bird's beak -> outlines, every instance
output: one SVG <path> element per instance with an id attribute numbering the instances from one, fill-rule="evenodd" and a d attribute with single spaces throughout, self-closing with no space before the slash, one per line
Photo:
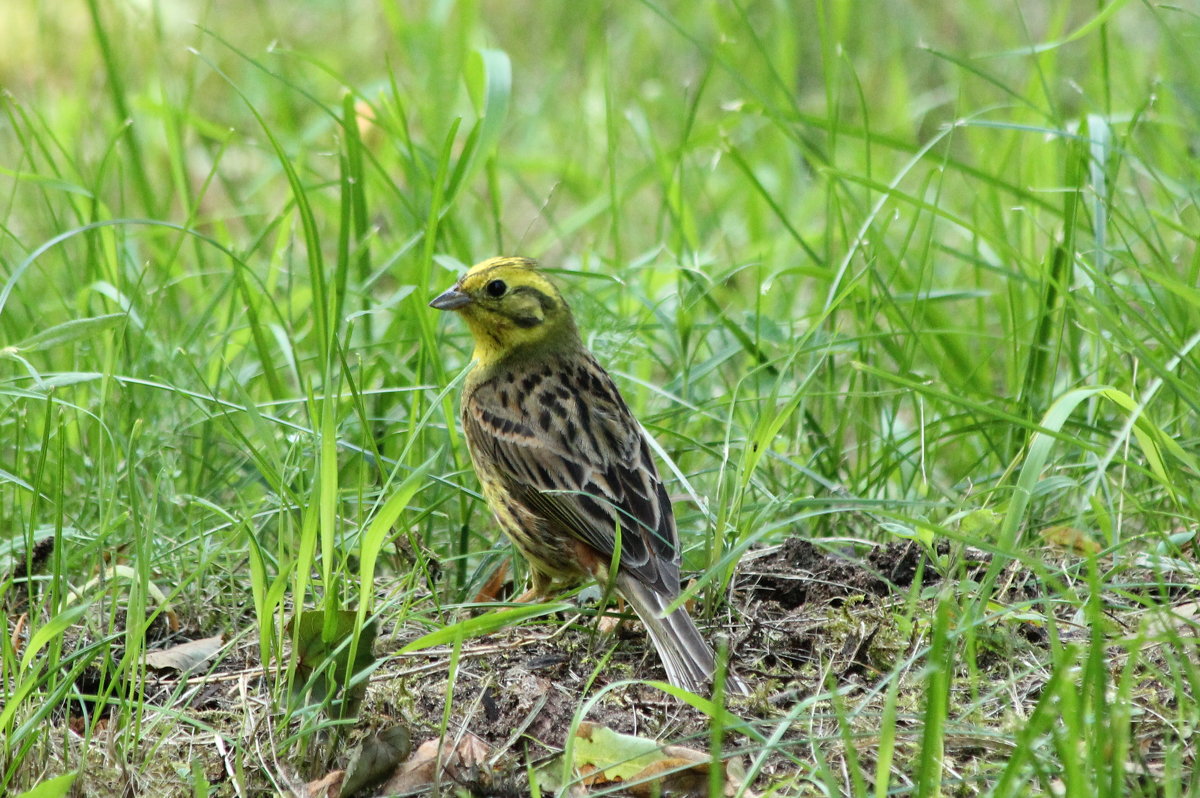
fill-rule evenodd
<path id="1" fill-rule="evenodd" d="M 454 286 L 442 293 L 430 302 L 429 306 L 436 309 L 446 311 L 456 310 L 468 304 L 472 301 L 469 295 L 459 290 L 457 286 Z"/>

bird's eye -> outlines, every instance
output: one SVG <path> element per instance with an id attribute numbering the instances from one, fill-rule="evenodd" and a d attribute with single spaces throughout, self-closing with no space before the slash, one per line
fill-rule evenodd
<path id="1" fill-rule="evenodd" d="M 494 298 L 498 298 L 504 295 L 507 290 L 507 284 L 502 280 L 494 280 L 485 285 L 485 290 L 488 295 Z"/>

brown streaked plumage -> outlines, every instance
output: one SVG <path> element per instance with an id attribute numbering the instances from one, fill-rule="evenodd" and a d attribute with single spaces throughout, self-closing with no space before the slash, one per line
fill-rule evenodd
<path id="1" fill-rule="evenodd" d="M 671 505 L 643 433 L 610 377 L 582 344 L 567 304 L 553 284 L 526 258 L 500 257 L 475 265 L 451 288 L 429 303 L 433 308 L 456 311 L 466 320 L 475 341 L 475 365 L 466 379 L 462 402 L 462 421 L 471 457 L 489 505 L 501 526 L 531 566 L 533 586 L 522 598 L 539 597 L 591 577 L 607 583 L 613 559 L 618 557 L 614 589 L 629 602 L 645 624 L 672 683 L 695 692 L 705 689 L 715 670 L 714 654 L 683 607 L 664 617 L 663 611 L 680 595 L 680 548 Z M 731 691 L 746 693 L 745 684 L 731 674 L 726 684 Z"/>

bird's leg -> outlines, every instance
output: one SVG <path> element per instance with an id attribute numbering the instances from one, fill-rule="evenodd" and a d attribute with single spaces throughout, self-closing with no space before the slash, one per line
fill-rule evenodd
<path id="1" fill-rule="evenodd" d="M 510 599 L 510 603 L 530 603 L 545 597 L 543 591 L 536 586 L 532 586 L 518 596 Z"/>
<path id="2" fill-rule="evenodd" d="M 625 611 L 625 601 L 623 597 L 618 594 L 615 599 L 616 609 L 615 613 L 605 613 L 600 619 L 598 623 L 598 630 L 604 634 L 612 634 L 616 632 L 626 620 L 623 616 Z"/>
<path id="3" fill-rule="evenodd" d="M 514 603 L 527 603 L 544 599 L 548 596 L 551 591 L 553 580 L 534 567 L 531 574 L 531 587 L 515 598 L 511 600 Z"/>
<path id="4" fill-rule="evenodd" d="M 576 544 L 576 556 L 586 570 L 595 578 L 602 591 L 602 601 L 607 600 L 611 593 L 615 593 L 615 613 L 605 612 L 598 621 L 597 628 L 599 632 L 606 635 L 615 633 L 621 626 L 624 621 L 625 603 L 624 597 L 612 590 L 608 582 L 610 565 L 602 558 L 598 557 L 592 549 L 581 541 Z"/>
<path id="5" fill-rule="evenodd" d="M 484 586 L 480 589 L 472 599 L 472 603 L 490 603 L 498 601 L 504 584 L 508 574 L 509 561 L 505 558 L 488 579 Z"/>

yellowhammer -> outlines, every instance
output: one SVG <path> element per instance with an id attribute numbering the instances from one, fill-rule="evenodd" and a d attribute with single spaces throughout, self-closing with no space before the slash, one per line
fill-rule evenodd
<path id="1" fill-rule="evenodd" d="M 531 566 L 533 586 L 518 601 L 542 596 L 591 576 L 607 584 L 613 559 L 618 557 L 614 587 L 642 618 L 672 683 L 694 692 L 703 690 L 715 672 L 714 654 L 682 606 L 664 617 L 664 610 L 680 595 L 680 548 L 671 505 L 652 457 L 646 435 L 626 405 L 611 378 L 582 344 L 568 305 L 554 285 L 527 258 L 497 257 L 475 265 L 454 286 L 429 303 L 435 309 L 456 311 L 466 320 L 475 342 L 475 365 L 467 377 L 462 398 L 462 423 L 473 463 L 495 518 Z M 726 685 L 733 692 L 748 693 L 745 684 L 731 674 Z"/>

